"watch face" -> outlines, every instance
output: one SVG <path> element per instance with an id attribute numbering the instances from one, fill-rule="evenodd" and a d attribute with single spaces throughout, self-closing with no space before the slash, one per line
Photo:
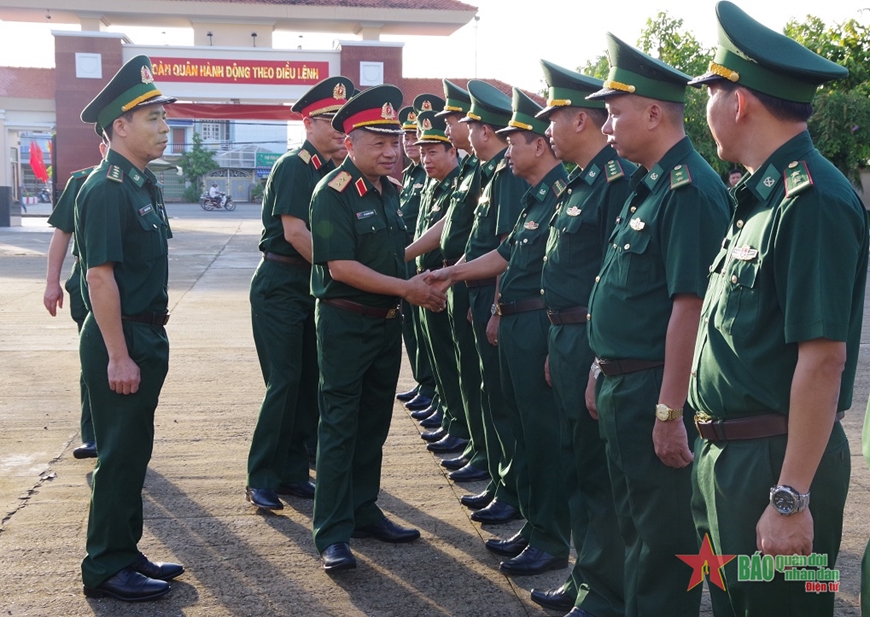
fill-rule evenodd
<path id="1" fill-rule="evenodd" d="M 771 502 L 778 511 L 783 514 L 789 514 L 795 511 L 797 504 L 794 496 L 788 491 L 780 489 L 774 492 L 771 499 Z"/>

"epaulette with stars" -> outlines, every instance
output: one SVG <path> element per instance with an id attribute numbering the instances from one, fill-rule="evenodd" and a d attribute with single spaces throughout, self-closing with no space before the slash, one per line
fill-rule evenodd
<path id="1" fill-rule="evenodd" d="M 567 188 L 567 184 L 560 179 L 556 179 L 553 185 L 553 190 L 557 197 L 561 197 Z"/>
<path id="2" fill-rule="evenodd" d="M 109 165 L 106 175 L 107 179 L 120 183 L 123 183 L 124 174 L 120 167 L 116 165 Z"/>
<path id="3" fill-rule="evenodd" d="M 802 192 L 813 186 L 814 182 L 805 161 L 794 161 L 789 164 L 788 169 L 783 172 L 785 183 L 785 196 L 789 198 Z"/>
<path id="4" fill-rule="evenodd" d="M 614 159 L 615 160 L 608 161 L 605 166 L 606 177 L 606 181 L 610 183 L 625 176 L 625 173 L 618 160 Z"/>
<path id="5" fill-rule="evenodd" d="M 352 175 L 346 171 L 342 171 L 334 178 L 329 182 L 328 181 L 328 186 L 340 193 L 344 191 L 347 186 L 352 178 Z"/>
<path id="6" fill-rule="evenodd" d="M 687 165 L 678 165 L 671 171 L 670 178 L 670 187 L 672 190 L 692 183 L 692 179 Z"/>

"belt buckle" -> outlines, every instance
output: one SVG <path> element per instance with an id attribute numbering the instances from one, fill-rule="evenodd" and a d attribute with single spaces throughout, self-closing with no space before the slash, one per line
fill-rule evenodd
<path id="1" fill-rule="evenodd" d="M 395 318 L 396 315 L 399 309 L 397 307 L 393 307 L 387 311 L 387 313 L 385 317 L 386 319 L 390 319 Z"/>
<path id="2" fill-rule="evenodd" d="M 496 303 L 496 315 L 497 313 L 500 317 L 503 314 L 502 311 L 503 304 L 501 303 Z"/>

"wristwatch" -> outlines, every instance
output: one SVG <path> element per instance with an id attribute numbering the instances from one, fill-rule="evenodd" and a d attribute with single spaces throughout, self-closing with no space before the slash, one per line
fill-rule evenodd
<path id="1" fill-rule="evenodd" d="M 770 503 L 781 515 L 788 516 L 800 512 L 806 509 L 809 505 L 810 493 L 805 494 L 801 494 L 789 485 L 779 485 L 770 488 Z"/>
<path id="2" fill-rule="evenodd" d="M 682 417 L 683 413 L 683 409 L 681 408 L 677 409 L 671 408 L 667 405 L 660 403 L 656 405 L 655 413 L 658 420 L 665 422 L 674 420 Z"/>
<path id="3" fill-rule="evenodd" d="M 491 315 L 496 315 L 498 312 L 498 305 L 494 303 L 494 304 L 491 305 Z"/>

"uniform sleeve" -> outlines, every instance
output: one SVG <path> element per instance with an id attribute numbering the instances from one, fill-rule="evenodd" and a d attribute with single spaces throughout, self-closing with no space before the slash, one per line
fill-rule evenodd
<path id="1" fill-rule="evenodd" d="M 79 213 L 79 249 L 84 259 L 83 267 L 85 270 L 111 262 L 123 262 L 124 256 L 122 243 L 124 224 L 123 218 L 126 214 L 125 201 L 121 184 L 103 182 L 82 191 L 79 195 L 76 207 Z"/>
<path id="2" fill-rule="evenodd" d="M 672 190 L 666 210 L 661 231 L 661 244 L 669 295 L 690 294 L 703 298 L 708 282 L 709 267 L 720 247 L 726 231 L 728 220 L 726 200 L 727 194 L 723 185 L 721 191 L 706 190 L 701 186 L 693 184 Z"/>
<path id="3" fill-rule="evenodd" d="M 308 165 L 301 159 L 294 155 L 285 157 L 279 160 L 272 174 L 270 185 L 273 200 L 272 211 L 273 216 L 290 215 L 308 222 L 311 196 L 314 184 Z"/>
<path id="4" fill-rule="evenodd" d="M 48 224 L 66 233 L 72 233 L 74 230 L 74 208 L 76 195 L 82 183 L 76 177 L 71 177 L 68 181 L 52 213 L 48 219 Z"/>
<path id="5" fill-rule="evenodd" d="M 313 263 L 324 264 L 331 260 L 354 260 L 356 256 L 356 240 L 354 232 L 353 214 L 344 196 L 322 182 L 315 191 L 311 201 L 310 212 L 310 225 L 312 233 L 312 245 Z"/>
<path id="6" fill-rule="evenodd" d="M 865 285 L 858 278 L 861 251 L 866 249 L 866 224 L 857 207 L 846 200 L 833 195 L 821 195 L 811 189 L 811 193 L 800 196 L 783 209 L 774 244 L 774 272 L 778 299 L 784 315 L 785 339 L 788 344 L 820 338 L 846 342 L 849 334 L 853 295 L 857 285 Z"/>
<path id="7" fill-rule="evenodd" d="M 529 184 L 521 178 L 513 174 L 508 167 L 499 172 L 498 182 L 493 188 L 497 190 L 492 196 L 497 208 L 496 235 L 500 236 L 509 233 L 514 227 L 523 209 L 522 198 L 529 188 Z"/>

